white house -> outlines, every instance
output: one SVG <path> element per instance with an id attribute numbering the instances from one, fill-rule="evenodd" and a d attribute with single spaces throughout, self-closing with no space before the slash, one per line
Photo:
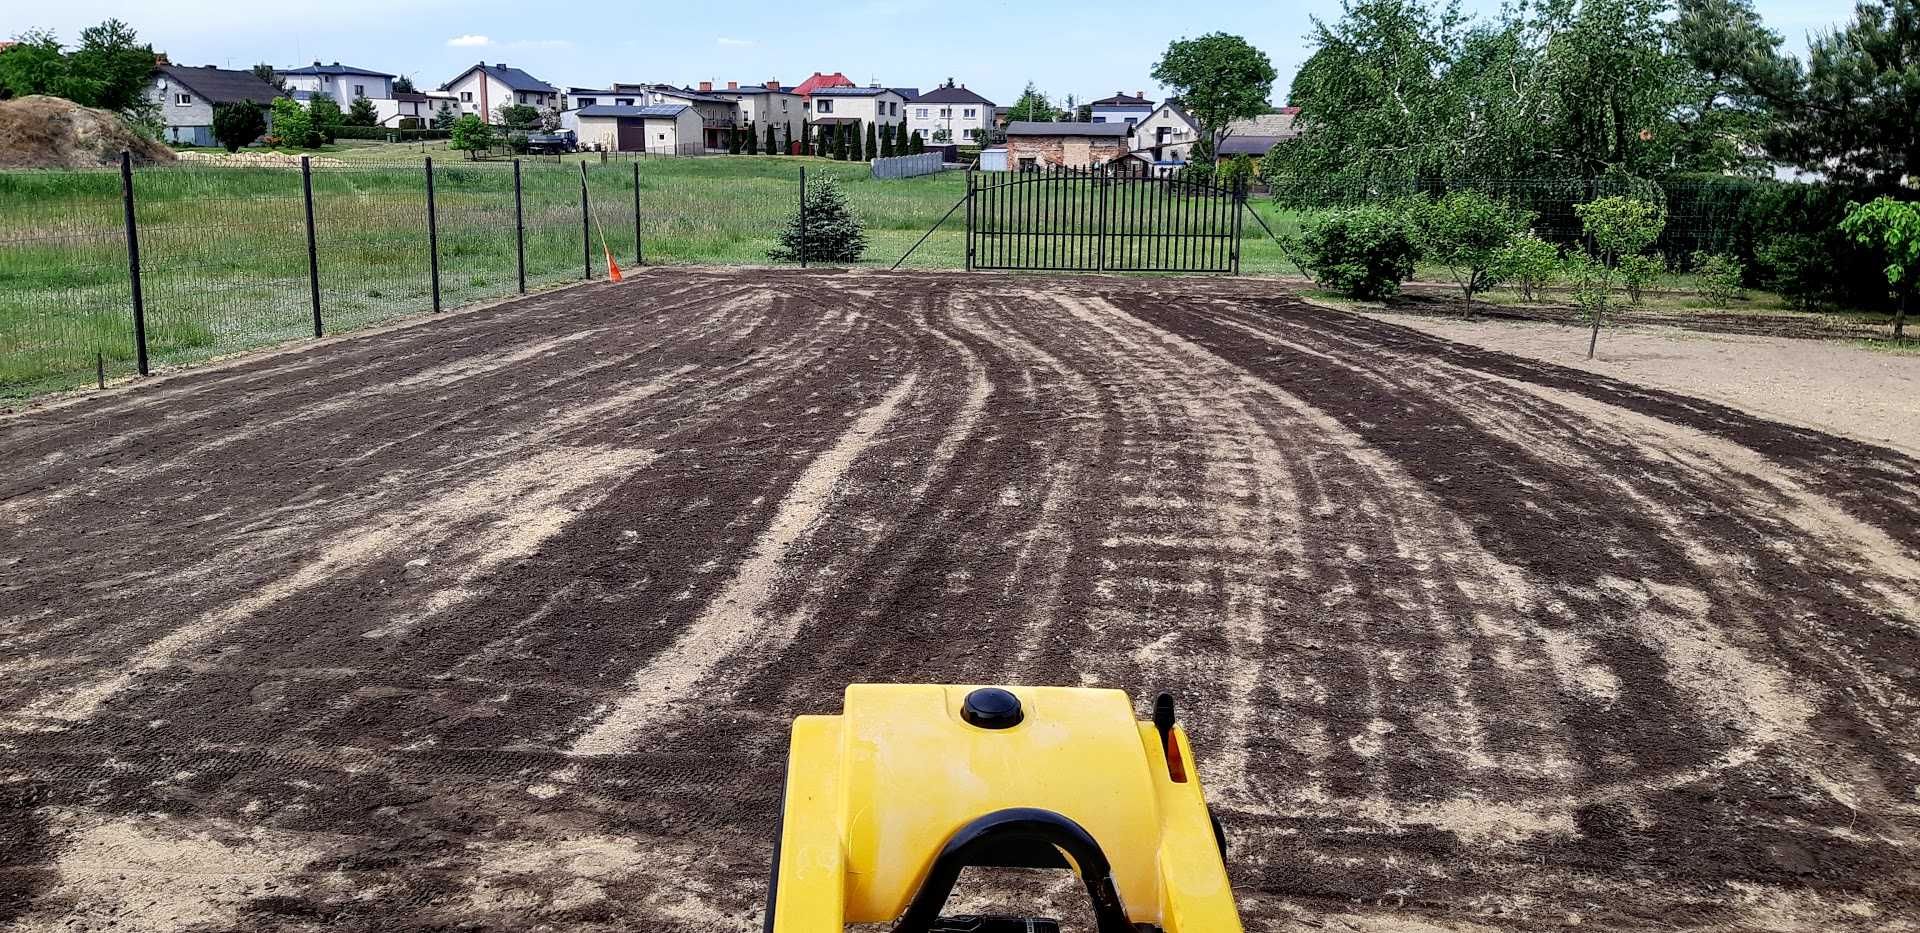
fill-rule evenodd
<path id="1" fill-rule="evenodd" d="M 677 155 L 698 155 L 705 150 L 703 121 L 696 109 L 686 104 L 632 105 L 595 103 L 562 112 L 561 127 L 575 131 L 581 147 L 626 152 L 643 152 Z"/>
<path id="2" fill-rule="evenodd" d="M 910 132 L 918 132 L 926 142 L 968 144 L 975 143 L 977 131 L 991 131 L 994 126 L 994 103 L 962 85 L 956 85 L 950 77 L 945 84 L 905 102 L 906 122 Z"/>
<path id="3" fill-rule="evenodd" d="M 378 99 L 373 101 L 380 125 L 398 128 L 423 128 L 429 126 L 440 112 L 459 114 L 458 98 L 445 92 L 395 92 L 393 99 Z"/>
<path id="4" fill-rule="evenodd" d="M 778 81 L 770 80 L 761 85 L 740 86 L 737 82 L 729 81 L 724 89 L 713 89 L 713 95 L 734 99 L 739 105 L 738 119 L 744 124 L 751 124 L 755 132 L 764 141 L 765 127 L 770 124 L 777 126 L 778 140 L 799 139 L 806 117 L 805 99 L 798 94 L 781 86 Z"/>
<path id="5" fill-rule="evenodd" d="M 504 106 L 525 105 L 541 110 L 559 109 L 561 95 L 559 90 L 525 72 L 502 63 L 490 64 L 480 62 L 441 86 L 440 90 L 453 94 L 463 114 L 475 114 L 490 122 L 498 120 L 498 109 Z"/>
<path id="6" fill-rule="evenodd" d="M 1156 109 L 1153 101 L 1145 98 L 1142 90 L 1131 96 L 1117 91 L 1114 96 L 1092 102 L 1090 106 L 1090 123 L 1118 123 L 1137 124 L 1153 113 Z"/>
<path id="7" fill-rule="evenodd" d="M 832 125 L 858 121 L 863 128 L 868 125 L 896 125 L 905 123 L 905 101 L 900 93 L 888 88 L 876 87 L 821 87 L 814 89 L 805 104 L 805 110 L 811 123 L 819 125 Z"/>
<path id="8" fill-rule="evenodd" d="M 1197 123 L 1177 104 L 1170 102 L 1158 106 L 1133 126 L 1131 147 L 1133 152 L 1152 163 L 1156 172 L 1163 174 L 1184 165 L 1201 134 Z"/>
<path id="9" fill-rule="evenodd" d="M 393 87 L 394 75 L 334 62 L 330 65 L 315 61 L 311 66 L 289 69 L 276 69 L 276 74 L 285 81 L 288 89 L 296 98 L 305 101 L 317 93 L 332 97 L 344 111 L 357 97 L 377 101 L 394 99 Z"/>
<path id="10" fill-rule="evenodd" d="M 191 67 L 163 64 L 157 66 L 150 80 L 146 96 L 158 107 L 158 115 L 165 128 L 164 135 L 168 143 L 202 146 L 217 145 L 212 129 L 214 107 L 221 104 L 247 102 L 266 107 L 279 95 L 277 89 L 249 71 L 221 69 L 213 66 Z"/>

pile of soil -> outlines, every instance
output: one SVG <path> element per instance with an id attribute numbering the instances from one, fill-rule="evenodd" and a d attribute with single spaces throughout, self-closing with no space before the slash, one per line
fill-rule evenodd
<path id="1" fill-rule="evenodd" d="M 86 107 L 55 96 L 35 95 L 0 102 L 0 169 L 37 168 L 94 168 L 116 164 L 122 151 L 130 151 L 136 163 L 174 162 L 176 154 L 164 144 L 142 137 L 111 111 Z"/>

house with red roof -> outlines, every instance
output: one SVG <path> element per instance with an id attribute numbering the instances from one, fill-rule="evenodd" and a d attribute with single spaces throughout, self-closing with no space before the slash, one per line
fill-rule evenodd
<path id="1" fill-rule="evenodd" d="M 810 97 L 815 90 L 825 87 L 855 87 L 854 82 L 843 74 L 838 72 L 830 73 L 815 72 L 812 76 L 793 88 L 792 92 L 799 95 L 804 99 Z"/>

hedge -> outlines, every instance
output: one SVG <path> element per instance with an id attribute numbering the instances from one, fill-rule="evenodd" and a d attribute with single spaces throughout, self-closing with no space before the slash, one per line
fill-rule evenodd
<path id="1" fill-rule="evenodd" d="M 383 141 L 396 138 L 403 141 L 446 139 L 450 137 L 450 131 L 445 129 L 402 129 L 387 127 L 370 127 L 344 125 L 330 128 L 329 133 L 336 139 L 378 140 Z"/>

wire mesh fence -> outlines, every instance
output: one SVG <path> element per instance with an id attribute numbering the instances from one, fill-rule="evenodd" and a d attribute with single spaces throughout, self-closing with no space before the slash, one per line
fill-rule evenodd
<path id="1" fill-rule="evenodd" d="M 153 365 L 177 364 L 318 333 L 337 333 L 411 315 L 608 275 L 607 265 L 765 264 L 800 200 L 801 176 L 837 181 L 869 238 L 862 265 L 959 270 L 967 266 L 967 172 L 954 171 L 881 180 L 866 163 L 780 157 L 685 158 L 666 155 L 585 153 L 556 158 L 469 159 L 423 143 L 410 160 L 264 159 L 239 165 L 197 160 L 126 171 L 0 171 L 0 398 L 74 387 L 140 370 L 142 346 Z M 1615 192 L 1663 198 L 1670 214 L 1661 249 L 1673 258 L 1729 240 L 1745 222 L 1730 182 L 1626 191 L 1605 181 L 1481 181 L 1472 185 L 1535 214 L 1539 235 L 1572 242 L 1581 234 L 1573 205 Z M 1247 200 L 1238 253 L 1242 273 L 1298 273 L 1281 241 L 1334 208 L 1445 194 L 1437 184 L 1357 186 L 1330 179 L 1266 179 Z"/>

